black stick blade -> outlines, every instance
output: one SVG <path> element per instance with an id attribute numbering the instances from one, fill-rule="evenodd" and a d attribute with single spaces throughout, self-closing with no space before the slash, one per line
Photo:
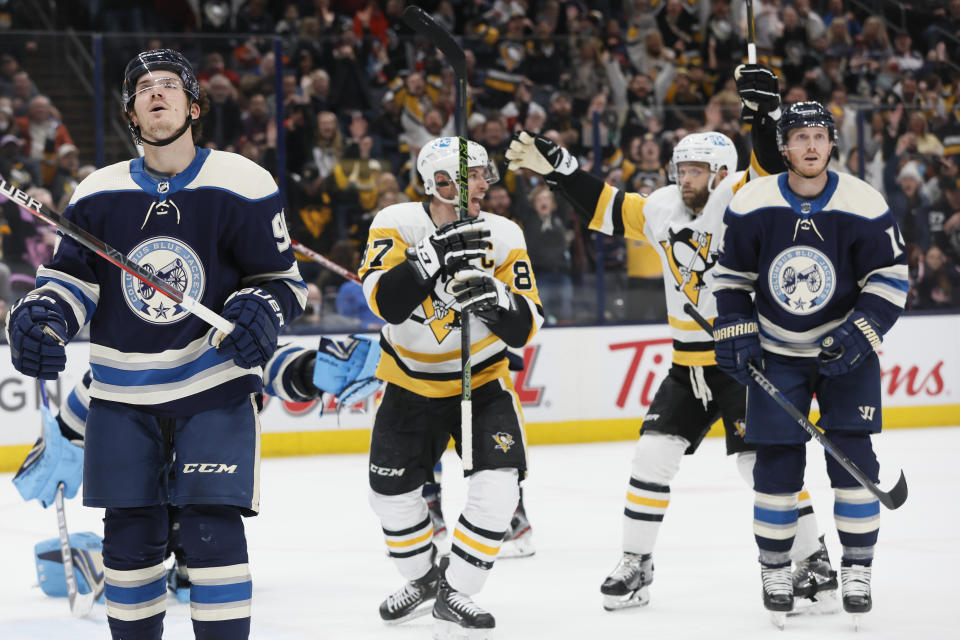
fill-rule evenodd
<path id="1" fill-rule="evenodd" d="M 899 479 L 893 488 L 888 492 L 878 491 L 877 495 L 879 500 L 890 510 L 895 510 L 904 504 L 908 496 L 908 488 L 904 473 L 902 469 Z"/>

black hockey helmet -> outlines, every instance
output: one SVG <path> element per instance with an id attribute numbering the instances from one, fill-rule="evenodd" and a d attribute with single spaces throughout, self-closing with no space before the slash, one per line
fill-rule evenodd
<path id="1" fill-rule="evenodd" d="M 827 129 L 830 142 L 836 145 L 837 141 L 836 127 L 833 116 L 822 104 L 812 101 L 805 101 L 792 104 L 785 109 L 777 123 L 777 139 L 778 149 L 783 153 L 786 149 L 788 133 L 792 129 L 808 127 L 823 127 Z"/>
<path id="2" fill-rule="evenodd" d="M 180 77 L 185 91 L 191 99 L 191 103 L 199 101 L 199 83 L 196 75 L 189 61 L 179 52 L 169 49 L 157 49 L 140 53 L 130 60 L 125 69 L 121 95 L 121 101 L 125 113 L 130 111 L 135 96 L 137 82 L 143 74 L 156 70 L 167 70 L 175 73 Z"/>

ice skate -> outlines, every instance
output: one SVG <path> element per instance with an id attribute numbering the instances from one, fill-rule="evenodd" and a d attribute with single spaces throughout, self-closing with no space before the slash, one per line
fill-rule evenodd
<path id="1" fill-rule="evenodd" d="M 474 603 L 470 597 L 451 588 L 444 577 L 440 577 L 440 584 L 432 614 L 434 619 L 433 640 L 487 640 L 495 627 L 495 620 L 493 616 Z"/>
<path id="2" fill-rule="evenodd" d="M 176 597 L 179 602 L 190 603 L 190 583 L 185 563 L 179 558 L 175 558 L 173 566 L 167 570 L 166 581 L 167 579 L 167 587 Z"/>
<path id="3" fill-rule="evenodd" d="M 535 549 L 532 539 L 532 529 L 521 502 L 513 516 L 498 555 L 498 559 L 522 558 L 534 555 Z"/>
<path id="4" fill-rule="evenodd" d="M 763 605 L 770 613 L 773 624 L 782 630 L 784 628 L 786 615 L 793 610 L 794 602 L 792 579 L 790 566 L 776 568 L 761 567 Z"/>
<path id="5" fill-rule="evenodd" d="M 414 618 L 426 615 L 430 610 L 430 605 L 436 598 L 440 580 L 440 570 L 435 564 L 426 575 L 420 578 L 406 583 L 401 589 L 387 597 L 381 604 L 379 609 L 381 618 L 388 624 L 398 624 Z"/>
<path id="6" fill-rule="evenodd" d="M 649 596 L 648 585 L 652 584 L 654 567 L 651 554 L 637 554 L 625 552 L 619 563 L 603 583 L 600 590 L 604 597 L 603 606 L 605 610 L 611 611 L 633 607 L 643 606 L 649 603 Z"/>
<path id="7" fill-rule="evenodd" d="M 871 578 L 871 567 L 862 565 L 853 564 L 853 565 L 841 567 L 841 582 L 843 607 L 846 612 L 852 614 L 855 629 L 859 630 L 861 615 L 872 610 L 872 602 L 870 582 Z"/>
<path id="8" fill-rule="evenodd" d="M 823 535 L 820 540 L 820 549 L 801 561 L 797 561 L 793 574 L 793 588 L 795 600 L 795 608 L 790 615 L 811 615 L 835 613 L 841 608 L 837 596 L 838 582 L 837 573 L 833 568 L 826 548 Z"/>

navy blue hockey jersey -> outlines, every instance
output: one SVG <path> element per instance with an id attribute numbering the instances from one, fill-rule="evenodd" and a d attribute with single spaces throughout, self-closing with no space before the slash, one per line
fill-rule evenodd
<path id="1" fill-rule="evenodd" d="M 279 300 L 287 323 L 301 313 L 306 299 L 306 289 L 293 255 L 276 184 L 268 172 L 238 154 L 198 149 L 195 159 L 183 172 L 169 179 L 156 179 L 145 171 L 143 158 L 119 163 L 95 171 L 77 187 L 64 216 L 212 310 L 219 312 L 230 293 L 247 286 L 266 286 Z M 91 396 L 141 406 L 143 410 L 159 415 L 187 415 L 216 406 L 225 398 L 261 390 L 261 368 L 241 369 L 230 359 L 219 356 L 207 340 L 213 328 L 160 293 L 65 236 L 59 242 L 52 261 L 37 271 L 37 287 L 60 301 L 72 337 L 85 323 L 90 323 Z"/>
<path id="2" fill-rule="evenodd" d="M 726 226 L 720 260 L 714 272 L 719 315 L 751 316 L 756 309 L 763 349 L 788 356 L 815 356 L 820 352 L 819 340 L 858 309 L 876 321 L 883 333 L 890 329 L 905 306 L 908 284 L 905 247 L 895 220 L 881 194 L 867 184 L 851 175 L 828 172 L 827 188 L 814 200 L 802 200 L 788 188 L 786 173 L 753 180 L 736 193 L 723 217 Z M 755 293 L 755 302 L 750 302 L 749 293 Z"/>

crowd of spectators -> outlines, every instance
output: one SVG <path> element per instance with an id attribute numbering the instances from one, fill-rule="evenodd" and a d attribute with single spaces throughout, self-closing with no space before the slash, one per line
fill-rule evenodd
<path id="1" fill-rule="evenodd" d="M 649 244 L 595 236 L 582 228 L 569 205 L 532 174 L 507 172 L 504 155 L 512 133 L 522 128 L 546 135 L 574 151 L 582 167 L 627 190 L 648 193 L 665 184 L 672 144 L 691 131 L 718 130 L 732 137 L 745 168 L 751 143 L 741 124 L 733 71 L 746 57 L 744 2 L 724 0 L 442 0 L 417 3 L 462 39 L 467 56 L 469 136 L 484 145 L 499 167 L 502 180 L 488 191 L 485 209 L 514 219 L 523 227 L 550 323 L 627 321 L 664 319 L 659 262 Z M 286 178 L 287 218 L 293 239 L 355 270 L 372 216 L 388 204 L 425 198 L 414 164 L 419 147 L 436 136 L 454 134 L 455 77 L 433 45 L 416 37 L 401 20 L 405 0 L 201 0 L 190 2 L 74 2 L 72 19 L 92 30 L 182 32 L 186 34 L 116 38 L 108 45 L 122 61 L 143 47 L 169 46 L 183 51 L 194 63 L 212 105 L 204 118 L 204 146 L 238 152 Z M 836 118 L 840 141 L 832 169 L 860 174 L 886 195 L 908 245 L 911 278 L 910 309 L 960 308 L 960 66 L 960 0 L 951 0 L 900 13 L 899 4 L 873 0 L 853 6 L 844 0 L 758 0 L 754 3 L 759 60 L 778 72 L 784 102 L 814 99 L 825 103 Z M 89 167 L 79 168 L 77 151 L 56 112 L 12 54 L 0 57 L 0 175 L 22 181 L 60 207 Z M 358 300 L 357 288 L 306 260 L 300 266 L 311 287 L 310 311 L 300 323 L 323 321 L 345 328 L 374 328 L 379 322 Z M 31 275 L 51 236 L 10 203 L 4 203 L 4 261 L 14 275 Z M 595 309 L 598 265 L 603 267 L 606 308 Z M 276 109 L 282 104 L 285 157 L 278 158 Z M 283 75 L 277 83 L 274 39 L 282 41 Z M 13 293 L 0 272 L 0 296 L 10 302 Z"/>

